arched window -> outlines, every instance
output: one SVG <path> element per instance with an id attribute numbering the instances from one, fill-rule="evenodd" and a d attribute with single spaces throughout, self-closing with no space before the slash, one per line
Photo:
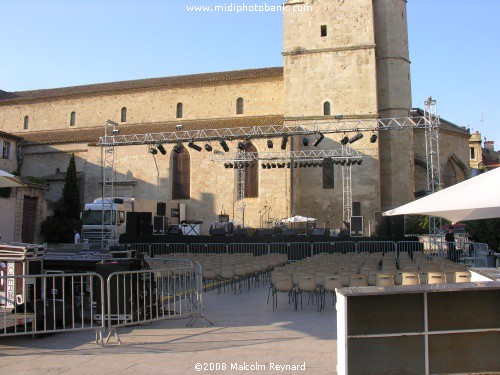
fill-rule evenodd
<path id="1" fill-rule="evenodd" d="M 325 116 L 330 116 L 331 114 L 331 107 L 330 102 L 326 101 L 325 103 L 324 101 L 324 106 L 323 111 Z"/>
<path id="2" fill-rule="evenodd" d="M 236 114 L 243 114 L 244 112 L 244 101 L 241 97 L 237 99 L 236 104 Z"/>
<path id="3" fill-rule="evenodd" d="M 172 180 L 172 199 L 190 199 L 190 155 L 187 149 L 184 146 L 180 145 L 178 147 L 181 152 L 173 152 Z"/>
<path id="4" fill-rule="evenodd" d="M 127 120 L 127 108 L 125 107 L 124 106 L 121 110 L 121 122 L 126 122 Z"/>
<path id="5" fill-rule="evenodd" d="M 72 113 L 71 111 L 70 118 L 70 126 L 75 126 L 76 117 L 76 113 L 73 111 Z"/>
<path id="6" fill-rule="evenodd" d="M 443 173 L 443 178 L 442 180 L 443 184 L 443 188 L 446 188 L 456 184 L 457 182 L 457 176 L 455 168 L 451 160 L 448 160 L 448 161 L 444 168 Z"/>
<path id="7" fill-rule="evenodd" d="M 29 116 L 25 116 L 24 119 L 24 130 L 28 130 L 29 126 Z"/>
<path id="8" fill-rule="evenodd" d="M 176 112 L 176 118 L 183 118 L 183 104 L 181 103 L 177 103 Z"/>

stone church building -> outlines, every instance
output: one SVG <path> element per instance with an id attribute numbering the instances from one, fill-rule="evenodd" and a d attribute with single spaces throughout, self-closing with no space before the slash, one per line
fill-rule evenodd
<path id="1" fill-rule="evenodd" d="M 406 0 L 304 0 L 287 2 L 288 9 L 298 4 L 311 6 L 310 11 L 283 11 L 283 67 L 276 67 L 148 79 L 19 92 L 0 91 L 0 129 L 22 138 L 22 175 L 40 176 L 51 184 L 46 199 L 55 202 L 61 195 L 64 175 L 70 155 L 74 152 L 81 179 L 84 203 L 101 196 L 101 148 L 97 146 L 98 138 L 104 134 L 104 124 L 109 118 L 119 124 L 120 134 L 138 134 L 176 131 L 179 124 L 185 130 L 246 127 L 394 117 L 422 116 L 423 112 L 412 107 Z M 151 154 L 147 145 L 124 146 L 116 148 L 116 196 L 130 196 L 167 202 L 170 208 L 181 202 L 186 204 L 187 219 L 203 221 L 203 234 L 222 210 L 234 217 L 235 170 L 210 160 L 210 153 L 204 149 L 200 152 L 184 144 L 173 150 L 175 144 L 164 144 L 166 154 Z M 352 201 L 358 202 L 365 224 L 364 233 L 368 235 L 377 212 L 392 208 L 414 199 L 414 192 L 426 188 L 426 157 L 424 131 L 413 129 L 367 133 L 351 147 L 368 152 L 362 164 L 352 168 Z M 262 224 L 261 210 L 271 206 L 269 218 L 277 220 L 294 215 L 310 216 L 318 219 L 317 226 L 338 227 L 342 221 L 342 165 L 324 163 L 322 167 L 294 168 L 263 168 L 260 163 L 246 169 L 245 226 L 257 228 Z M 442 182 L 444 186 L 465 180 L 469 174 L 469 131 L 443 120 L 440 135 L 440 158 Z M 355 134 L 325 134 L 325 139 L 315 148 L 312 134 L 306 147 L 302 136 L 295 136 L 286 146 L 288 150 L 341 149 L 340 139 Z M 247 151 L 270 151 L 267 138 L 247 141 Z M 231 153 L 236 153 L 238 140 L 227 139 Z M 214 153 L 223 152 L 218 142 L 210 142 Z M 275 150 L 280 150 L 281 138 L 271 139 Z M 377 143 L 370 143 L 370 136 L 377 133 Z"/>

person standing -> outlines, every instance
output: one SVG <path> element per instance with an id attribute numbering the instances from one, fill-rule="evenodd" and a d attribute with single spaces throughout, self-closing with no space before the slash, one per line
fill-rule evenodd
<path id="1" fill-rule="evenodd" d="M 451 225 L 448 229 L 448 231 L 445 236 L 445 240 L 447 244 L 448 250 L 448 259 L 455 262 L 459 261 L 456 258 L 456 249 L 455 240 L 454 229 Z"/>
<path id="2" fill-rule="evenodd" d="M 81 238 L 78 230 L 76 229 L 74 229 L 74 244 L 76 245 L 80 243 Z"/>

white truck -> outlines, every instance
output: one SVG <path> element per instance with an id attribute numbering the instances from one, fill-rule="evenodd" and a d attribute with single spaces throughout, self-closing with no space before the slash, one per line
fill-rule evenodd
<path id="1" fill-rule="evenodd" d="M 92 243 L 101 243 L 103 234 L 107 241 L 111 237 L 112 243 L 118 243 L 120 235 L 126 232 L 126 217 L 128 212 L 151 212 L 153 217 L 156 213 L 158 202 L 144 199 L 124 197 L 116 197 L 114 198 L 97 198 L 91 203 L 86 203 L 82 215 L 83 226 L 82 227 L 82 241 Z M 110 223 L 103 228 L 103 206 L 106 217 L 105 221 Z"/>

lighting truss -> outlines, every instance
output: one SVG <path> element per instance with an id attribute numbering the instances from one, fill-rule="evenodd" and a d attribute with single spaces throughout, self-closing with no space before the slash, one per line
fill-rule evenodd
<path id="1" fill-rule="evenodd" d="M 272 152 L 268 151 L 256 152 L 234 153 L 214 153 L 210 155 L 210 160 L 214 162 L 241 162 L 259 160 L 267 160 L 271 161 L 275 160 L 286 161 L 320 161 L 327 158 L 336 159 L 358 159 L 370 156 L 375 156 L 377 150 L 369 149 L 358 150 L 350 149 L 349 155 L 346 155 L 343 149 L 339 149 L 337 150 L 313 150 L 291 151 L 278 151 Z"/>
<path id="2" fill-rule="evenodd" d="M 116 134 L 100 137 L 98 145 L 103 146 L 118 146 L 167 143 L 174 143 L 196 141 L 204 142 L 224 139 L 228 140 L 260 138 L 271 138 L 284 136 L 339 133 L 390 130 L 409 128 L 419 128 L 424 129 L 428 127 L 428 118 L 420 116 L 416 117 L 381 119 L 371 119 L 331 121 L 316 121 L 309 123 L 298 122 L 294 124 L 287 121 L 287 125 L 278 125 L 232 128 L 197 130 L 185 130 L 169 132 L 123 135 Z"/>

